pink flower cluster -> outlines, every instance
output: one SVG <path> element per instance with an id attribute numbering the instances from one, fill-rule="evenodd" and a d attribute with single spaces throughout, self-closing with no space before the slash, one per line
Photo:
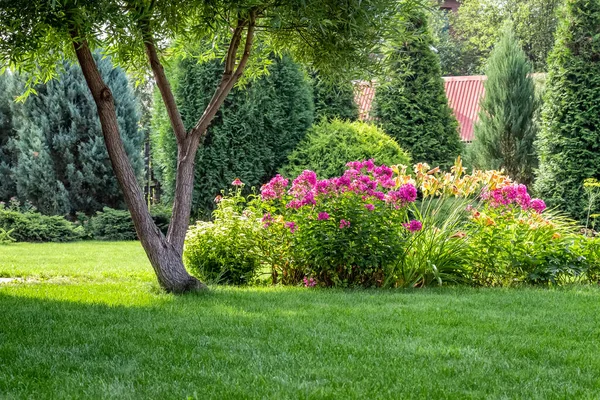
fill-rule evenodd
<path id="1" fill-rule="evenodd" d="M 262 220 L 263 226 L 264 228 L 268 228 L 273 222 L 274 220 L 271 214 L 270 213 L 266 213 L 263 217 Z"/>
<path id="2" fill-rule="evenodd" d="M 294 234 L 296 232 L 297 228 L 297 226 L 295 222 L 291 221 L 292 222 L 286 222 L 284 226 L 290 230 L 290 233 Z"/>
<path id="3" fill-rule="evenodd" d="M 267 200 L 280 199 L 284 194 L 289 182 L 289 180 L 282 177 L 281 175 L 277 174 L 271 181 L 261 187 L 261 196 L 262 200 Z"/>
<path id="4" fill-rule="evenodd" d="M 318 220 L 328 220 L 330 217 L 330 215 L 326 212 L 319 212 L 318 215 Z"/>
<path id="5" fill-rule="evenodd" d="M 349 227 L 350 227 L 351 224 L 350 221 L 344 220 L 346 219 L 341 219 L 340 222 L 339 228 L 342 229 Z"/>
<path id="6" fill-rule="evenodd" d="M 316 285 L 316 281 L 315 279 L 311 277 L 311 278 L 304 277 L 303 279 L 305 287 L 313 287 Z"/>
<path id="7" fill-rule="evenodd" d="M 289 208 L 298 209 L 304 206 L 315 205 L 317 196 L 334 196 L 346 192 L 352 192 L 360 195 L 364 201 L 372 198 L 391 203 L 397 206 L 403 206 L 416 200 L 417 190 L 413 184 L 406 184 L 395 190 L 384 193 L 385 189 L 391 189 L 396 187 L 393 170 L 385 165 L 376 166 L 372 160 L 365 161 L 355 161 L 347 163 L 347 169 L 342 176 L 329 179 L 318 180 L 314 171 L 304 170 L 292 183 L 291 188 L 286 192 L 294 198 L 285 205 Z M 278 175 L 261 187 L 261 196 L 263 200 L 281 199 L 285 193 L 288 183 L 287 179 Z M 373 204 L 366 204 L 367 209 L 374 210 Z"/>
<path id="8" fill-rule="evenodd" d="M 408 230 L 411 232 L 416 232 L 422 230 L 422 222 L 417 220 L 412 220 L 407 223 L 404 223 L 403 226 Z"/>
<path id="9" fill-rule="evenodd" d="M 512 184 L 501 188 L 486 192 L 482 195 L 483 199 L 488 201 L 492 207 L 498 207 L 503 205 L 518 204 L 524 211 L 530 208 L 539 213 L 540 213 L 547 207 L 542 199 L 531 199 L 526 186 L 521 184 Z"/>

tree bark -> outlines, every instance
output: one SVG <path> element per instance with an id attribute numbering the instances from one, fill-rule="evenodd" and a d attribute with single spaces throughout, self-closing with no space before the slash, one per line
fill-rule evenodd
<path id="1" fill-rule="evenodd" d="M 125 201 L 130 212 L 138 236 L 156 274 L 161 287 L 170 292 L 180 293 L 194 290 L 205 289 L 205 285 L 187 273 L 182 261 L 181 250 L 168 241 L 152 220 L 150 213 L 142 192 L 137 182 L 134 171 L 126 154 L 120 135 L 112 93 L 101 77 L 87 41 L 74 30 L 71 34 L 77 58 L 88 86 L 94 99 L 101 125 L 105 143 L 114 172 L 123 193 Z"/>

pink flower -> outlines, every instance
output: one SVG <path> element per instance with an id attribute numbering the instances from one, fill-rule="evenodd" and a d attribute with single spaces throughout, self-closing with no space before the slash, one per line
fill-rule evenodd
<path id="1" fill-rule="evenodd" d="M 280 199 L 283 195 L 285 193 L 285 189 L 288 185 L 289 181 L 281 176 L 278 174 L 273 178 L 266 184 L 261 187 L 261 196 L 262 200 Z"/>
<path id="2" fill-rule="evenodd" d="M 217 195 L 214 199 L 214 202 L 218 204 L 219 203 L 221 202 L 222 198 L 222 196 L 221 195 Z"/>
<path id="3" fill-rule="evenodd" d="M 341 219 L 340 222 L 339 228 L 342 229 L 349 227 L 351 225 L 350 221 L 344 220 L 346 219 Z"/>
<path id="4" fill-rule="evenodd" d="M 531 208 L 537 212 L 540 213 L 546 209 L 546 205 L 544 201 L 540 199 L 533 199 L 530 204 Z"/>
<path id="5" fill-rule="evenodd" d="M 311 278 L 304 277 L 303 279 L 305 287 L 313 287 L 317 284 L 316 283 L 315 279 L 311 277 Z"/>
<path id="6" fill-rule="evenodd" d="M 231 185 L 236 186 L 242 186 L 243 184 L 243 182 L 238 178 L 236 178 L 231 184 Z"/>
<path id="7" fill-rule="evenodd" d="M 330 217 L 328 213 L 326 212 L 319 212 L 318 215 L 318 220 L 328 220 Z"/>
<path id="8" fill-rule="evenodd" d="M 365 208 L 370 211 L 373 211 L 375 207 L 373 206 L 375 205 L 368 203 L 370 204 L 365 204 Z"/>
<path id="9" fill-rule="evenodd" d="M 422 225 L 421 221 L 416 220 L 412 220 L 407 223 L 404 223 L 403 226 L 408 230 L 411 232 L 416 232 L 421 230 L 422 229 Z"/>
<path id="10" fill-rule="evenodd" d="M 387 196 L 386 201 L 390 203 L 396 203 L 400 202 L 402 204 L 410 203 L 415 201 L 417 196 L 417 190 L 415 186 L 411 184 L 404 184 L 396 191 L 390 191 Z"/>
<path id="11" fill-rule="evenodd" d="M 295 222 L 291 221 L 290 222 L 286 222 L 285 225 L 286 228 L 289 228 L 290 232 L 290 233 L 294 234 L 297 229 L 297 226 Z"/>
<path id="12" fill-rule="evenodd" d="M 268 228 L 272 223 L 273 222 L 273 218 L 270 213 L 268 213 L 264 215 L 262 219 L 263 225 L 264 228 Z"/>

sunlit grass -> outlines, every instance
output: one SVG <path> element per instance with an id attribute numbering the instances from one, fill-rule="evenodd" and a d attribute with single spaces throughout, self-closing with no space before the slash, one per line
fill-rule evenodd
<path id="1" fill-rule="evenodd" d="M 557 290 L 523 289 L 480 290 L 464 288 L 388 291 L 351 291 L 296 288 L 233 288 L 213 287 L 208 293 L 178 297 L 162 293 L 154 282 L 152 272 L 138 243 L 78 243 L 54 245 L 21 245 L 0 247 L 0 274 L 26 277 L 25 283 L 0 284 L 0 398 L 33 398 L 37 399 L 220 398 L 598 398 L 600 394 L 600 290 L 589 286 Z"/>

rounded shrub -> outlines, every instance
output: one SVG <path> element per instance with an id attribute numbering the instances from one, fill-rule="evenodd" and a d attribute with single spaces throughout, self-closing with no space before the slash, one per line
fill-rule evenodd
<path id="1" fill-rule="evenodd" d="M 348 160 L 358 160 L 371 159 L 380 164 L 392 165 L 401 164 L 408 165 L 411 157 L 395 141 L 376 126 L 362 122 L 348 122 L 335 119 L 331 121 L 324 121 L 312 127 L 307 136 L 288 157 L 288 163 L 281 169 L 281 174 L 287 176 L 297 176 L 305 170 L 313 170 L 320 178 L 329 178 L 343 174 Z"/>
<path id="2" fill-rule="evenodd" d="M 213 222 L 198 221 L 196 225 L 191 227 L 187 233 L 183 257 L 187 268 L 205 282 L 213 283 L 238 285 L 250 283 L 261 266 L 261 258 L 258 246 L 260 239 L 261 229 L 260 220 L 251 208 L 242 209 L 245 200 L 241 195 L 241 187 L 218 203 L 217 209 L 213 212 Z"/>

